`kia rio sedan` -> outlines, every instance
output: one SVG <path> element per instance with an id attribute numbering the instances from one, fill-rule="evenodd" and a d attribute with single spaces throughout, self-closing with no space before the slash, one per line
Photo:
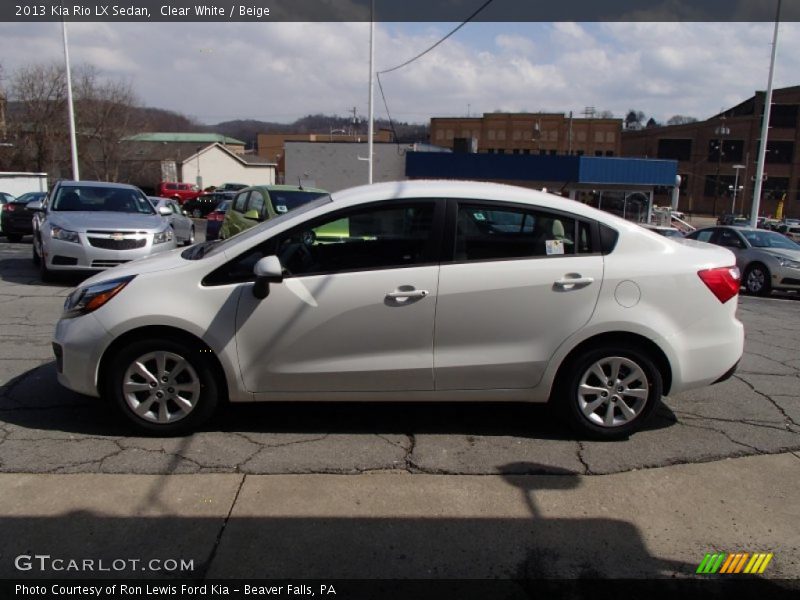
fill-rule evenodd
<path id="1" fill-rule="evenodd" d="M 204 243 L 126 264 L 90 279 L 68 296 L 53 338 L 59 381 L 74 391 L 111 400 L 140 431 L 166 435 L 192 430 L 210 417 L 218 403 L 264 401 L 515 401 L 553 404 L 581 434 L 605 439 L 625 436 L 642 427 L 663 396 L 714 383 L 731 376 L 743 352 L 743 328 L 735 315 L 740 281 L 733 254 L 726 249 L 691 241 L 673 241 L 609 214 L 563 198 L 523 188 L 470 182 L 412 181 L 361 187 L 325 196 L 228 239 Z"/>

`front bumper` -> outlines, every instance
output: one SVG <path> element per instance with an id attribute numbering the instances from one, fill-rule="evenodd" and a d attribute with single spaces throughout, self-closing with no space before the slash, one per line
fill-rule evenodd
<path id="1" fill-rule="evenodd" d="M 60 384 L 75 392 L 96 397 L 100 396 L 97 385 L 100 359 L 113 338 L 92 313 L 78 317 L 58 320 L 53 340 L 53 346 L 56 359 L 58 380 Z"/>
<path id="2" fill-rule="evenodd" d="M 173 241 L 159 244 L 152 244 L 153 234 L 148 234 L 140 239 L 143 243 L 139 248 L 121 249 L 112 249 L 93 246 L 85 234 L 80 232 L 80 243 L 76 243 L 53 239 L 48 240 L 43 246 L 45 263 L 48 269 L 53 271 L 92 270 L 99 271 L 132 261 L 150 256 L 154 254 L 171 250 L 177 246 L 173 235 Z M 137 240 L 130 240 L 131 245 Z"/>
<path id="3" fill-rule="evenodd" d="M 789 267 L 785 267 L 777 266 L 772 273 L 772 279 L 771 284 L 773 288 L 784 289 L 800 289 L 800 269 Z"/>

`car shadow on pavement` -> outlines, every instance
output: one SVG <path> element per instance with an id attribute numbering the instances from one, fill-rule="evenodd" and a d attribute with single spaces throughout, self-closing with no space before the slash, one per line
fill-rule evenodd
<path id="1" fill-rule="evenodd" d="M 14 257 L 0 259 L 0 281 L 16 284 L 56 287 L 74 287 L 95 273 L 89 272 L 77 272 L 51 273 L 52 281 L 43 282 L 38 269 L 33 263 L 30 257 Z"/>
<path id="2" fill-rule="evenodd" d="M 549 406 L 520 403 L 438 402 L 425 403 L 373 402 L 296 402 L 292 403 L 252 403 L 224 405 L 201 432 L 225 432 L 327 434 L 456 434 L 474 436 L 511 436 L 531 439 L 576 441 L 576 434 L 561 423 Z M 22 427 L 43 430 L 56 430 L 75 434 L 137 437 L 135 433 L 110 402 L 78 394 L 59 385 L 54 361 L 20 375 L 0 388 L 0 420 Z M 643 430 L 654 430 L 669 427 L 677 422 L 676 415 L 663 403 Z"/>
<path id="3" fill-rule="evenodd" d="M 320 593 L 319 584 L 334 585 L 338 597 L 352 599 L 547 598 L 659 598 L 679 596 L 784 598 L 796 592 L 797 584 L 743 576 L 728 579 L 695 575 L 703 554 L 693 562 L 654 556 L 637 524 L 621 516 L 572 518 L 547 516 L 546 512 L 566 513 L 559 509 L 582 484 L 581 478 L 565 470 L 552 476 L 508 476 L 492 482 L 461 479 L 456 486 L 444 479 L 352 478 L 279 479 L 226 476 L 227 480 L 159 478 L 134 482 L 119 488 L 108 488 L 108 479 L 82 480 L 80 488 L 70 489 L 69 480 L 28 480 L 0 493 L 0 497 L 14 512 L 0 516 L 0 557 L 0 578 L 27 580 L 109 578 L 143 584 L 147 579 L 210 581 L 242 588 L 244 583 L 260 585 L 264 579 L 315 585 L 314 596 Z M 155 485 L 165 494 L 165 506 L 131 510 Z M 148 571 L 156 560 L 158 565 L 193 563 L 191 570 Z M 64 563 L 91 559 L 94 571 L 65 570 Z M 478 495 L 486 490 L 502 502 L 487 505 Z M 61 501 L 47 498 L 53 487 L 64 491 Z M 62 559 L 62 571 L 46 568 L 54 559 Z M 525 470 L 537 471 L 543 465 L 524 463 Z M 27 560 L 38 555 L 52 561 Z M 101 558 L 107 571 L 96 569 Z M 678 555 L 686 555 L 685 548 L 676 548 Z M 73 509 L 53 511 L 62 505 Z M 108 503 L 108 513 L 98 508 Z"/>

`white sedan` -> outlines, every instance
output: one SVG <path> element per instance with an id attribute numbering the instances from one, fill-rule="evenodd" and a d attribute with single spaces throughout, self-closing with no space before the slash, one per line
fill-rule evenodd
<path id="1" fill-rule="evenodd" d="M 209 242 L 123 266 L 90 279 L 68 297 L 54 336 L 59 381 L 71 390 L 112 400 L 138 429 L 163 435 L 191 430 L 210 417 L 219 401 L 516 401 L 554 404 L 581 434 L 602 438 L 623 437 L 642 427 L 663 396 L 711 384 L 731 376 L 743 352 L 743 327 L 736 317 L 739 274 L 731 251 L 695 242 L 673 241 L 609 214 L 563 198 L 523 188 L 470 182 L 404 181 L 356 188 L 321 198 L 224 241 Z"/>

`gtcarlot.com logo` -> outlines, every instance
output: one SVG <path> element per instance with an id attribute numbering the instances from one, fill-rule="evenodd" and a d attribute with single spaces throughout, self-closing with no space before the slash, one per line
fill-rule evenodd
<path id="1" fill-rule="evenodd" d="M 63 558 L 37 554 L 38 555 L 18 555 L 14 561 L 15 568 L 19 571 L 60 572 L 156 572 L 189 572 L 194 571 L 194 560 L 168 558 L 164 559 L 156 558 L 151 559 L 129 558 L 102 559 L 86 558 L 77 559 L 73 558 Z"/>
<path id="2" fill-rule="evenodd" d="M 773 557 L 773 553 L 754 553 L 740 552 L 738 553 L 706 553 L 696 571 L 697 574 L 763 574 Z"/>

